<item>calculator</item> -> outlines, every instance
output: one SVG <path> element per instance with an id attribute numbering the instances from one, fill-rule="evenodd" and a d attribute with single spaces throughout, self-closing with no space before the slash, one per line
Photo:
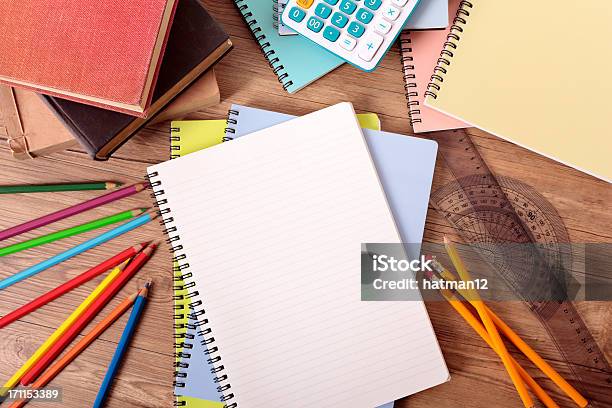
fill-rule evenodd
<path id="1" fill-rule="evenodd" d="M 352 64 L 366 71 L 373 71 L 393 43 L 418 4 L 420 0 L 289 0 L 282 15 L 282 22 L 287 26 Z"/>

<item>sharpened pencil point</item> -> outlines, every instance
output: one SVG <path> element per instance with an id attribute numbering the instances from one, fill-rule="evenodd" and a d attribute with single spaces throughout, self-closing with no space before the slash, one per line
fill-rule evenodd
<path id="1" fill-rule="evenodd" d="M 131 211 L 132 216 L 137 216 L 142 214 L 146 212 L 149 208 L 140 208 L 132 210 Z"/>
<path id="2" fill-rule="evenodd" d="M 119 187 L 123 185 L 123 183 L 117 182 L 106 182 L 105 185 L 106 190 L 108 190 Z"/>
<path id="3" fill-rule="evenodd" d="M 142 252 L 149 256 L 152 254 L 159 244 L 158 245 L 158 241 L 156 242 L 150 243 Z"/>
<path id="4" fill-rule="evenodd" d="M 132 259 L 132 257 L 130 257 L 120 264 L 118 267 L 120 270 L 124 270 L 125 268 L 129 263 Z"/>

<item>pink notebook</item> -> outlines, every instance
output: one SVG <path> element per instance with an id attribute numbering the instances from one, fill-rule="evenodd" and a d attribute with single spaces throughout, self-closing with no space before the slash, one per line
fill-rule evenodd
<path id="1" fill-rule="evenodd" d="M 428 84 L 446 40 L 451 28 L 450 25 L 447 29 L 439 30 L 413 31 L 401 33 L 400 41 L 405 85 L 411 124 L 415 133 L 470 127 L 465 123 L 446 115 L 424 105 L 424 99 Z M 449 22 L 454 20 L 461 0 L 449 0 Z"/>

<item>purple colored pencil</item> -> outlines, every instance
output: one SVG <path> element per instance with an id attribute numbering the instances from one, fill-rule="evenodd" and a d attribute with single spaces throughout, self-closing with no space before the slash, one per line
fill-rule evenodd
<path id="1" fill-rule="evenodd" d="M 64 209 L 27 222 L 7 229 L 0 232 L 0 241 L 7 239 L 12 237 L 69 217 L 126 197 L 133 195 L 145 189 L 148 184 L 144 182 L 127 186 L 98 197 Z"/>

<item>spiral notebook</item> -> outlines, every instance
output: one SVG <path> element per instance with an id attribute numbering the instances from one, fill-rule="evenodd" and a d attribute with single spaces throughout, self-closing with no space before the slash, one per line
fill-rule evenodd
<path id="1" fill-rule="evenodd" d="M 465 123 L 424 105 L 425 92 L 433 74 L 442 48 L 450 31 L 450 27 L 444 30 L 433 30 L 404 32 L 400 34 L 400 47 L 407 101 L 411 125 L 415 133 L 463 128 L 470 126 Z M 452 19 L 456 16 L 461 0 L 450 0 L 447 11 Z"/>
<path id="2" fill-rule="evenodd" d="M 612 2 L 597 0 L 586 0 L 576 3 L 543 0 L 539 1 L 519 0 L 510 2 L 498 1 L 472 0 L 461 2 L 456 26 L 450 33 L 425 100 L 426 105 L 529 149 L 612 183 L 612 142 L 608 117 L 612 117 L 612 105 L 609 100 L 612 84 L 608 74 L 611 63 L 610 42 L 612 35 Z"/>
<path id="3" fill-rule="evenodd" d="M 280 36 L 275 26 L 275 21 L 271 8 L 273 3 L 269 0 L 233 0 L 256 40 L 283 88 L 290 93 L 294 93 L 319 78 L 325 75 L 342 64 L 343 60 L 301 36 Z M 303 61 L 308 61 L 307 65 Z"/>
<path id="4" fill-rule="evenodd" d="M 208 332 L 206 338 L 219 387 L 228 406 L 268 407 L 273 406 L 345 406 L 370 408 L 441 383 L 448 379 L 448 373 L 424 306 L 423 302 L 360 302 L 360 242 L 398 242 L 400 238 L 351 105 L 342 103 L 255 133 L 248 137 L 219 145 L 149 168 L 149 175 L 161 209 L 165 213 L 173 237 L 170 241 L 192 276 L 186 284 L 193 284 L 191 299 L 194 315 Z"/>
<path id="5" fill-rule="evenodd" d="M 381 125 L 376 114 L 357 114 L 382 184 L 387 195 L 392 212 L 397 222 L 400 234 L 404 242 L 420 243 L 423 234 L 430 190 L 435 164 L 437 147 L 434 141 L 378 131 Z M 210 389 L 210 379 L 205 346 L 200 343 L 202 333 L 192 321 L 190 328 L 185 331 L 193 347 L 188 355 L 180 359 L 181 365 L 177 372 L 180 377 L 176 384 L 175 394 L 183 396 L 196 397 L 210 401 L 218 401 L 219 395 L 215 388 Z M 171 151 L 172 157 L 179 157 L 210 146 L 221 143 L 226 121 L 214 120 L 202 121 L 176 121 L 172 123 L 172 134 Z M 236 138 L 294 118 L 294 116 L 233 104 L 229 112 L 225 140 Z M 392 402 L 379 408 L 393 408 Z M 177 320 L 180 325 L 188 321 Z M 188 307 L 181 302 L 180 307 Z M 404 159 L 411 156 L 411 160 Z"/>
<path id="6" fill-rule="evenodd" d="M 199 330 L 197 322 L 189 319 L 188 306 L 191 300 L 187 297 L 189 290 L 185 287 L 180 266 L 174 263 L 174 323 L 176 359 L 174 390 L 176 398 L 176 405 L 191 408 L 222 408 L 223 404 L 220 400 L 221 396 L 207 362 L 208 358 L 206 345 L 200 343 L 203 331 Z M 227 120 L 187 120 L 171 122 L 170 153 L 170 158 L 176 158 L 219 144 L 223 142 L 227 124 Z M 380 130 L 380 121 L 377 115 L 372 113 L 357 114 L 360 125 L 364 128 Z M 380 408 L 392 408 L 391 404 Z M 271 116 L 276 114 L 270 111 Z M 270 126 L 276 123 L 269 123 Z"/>

